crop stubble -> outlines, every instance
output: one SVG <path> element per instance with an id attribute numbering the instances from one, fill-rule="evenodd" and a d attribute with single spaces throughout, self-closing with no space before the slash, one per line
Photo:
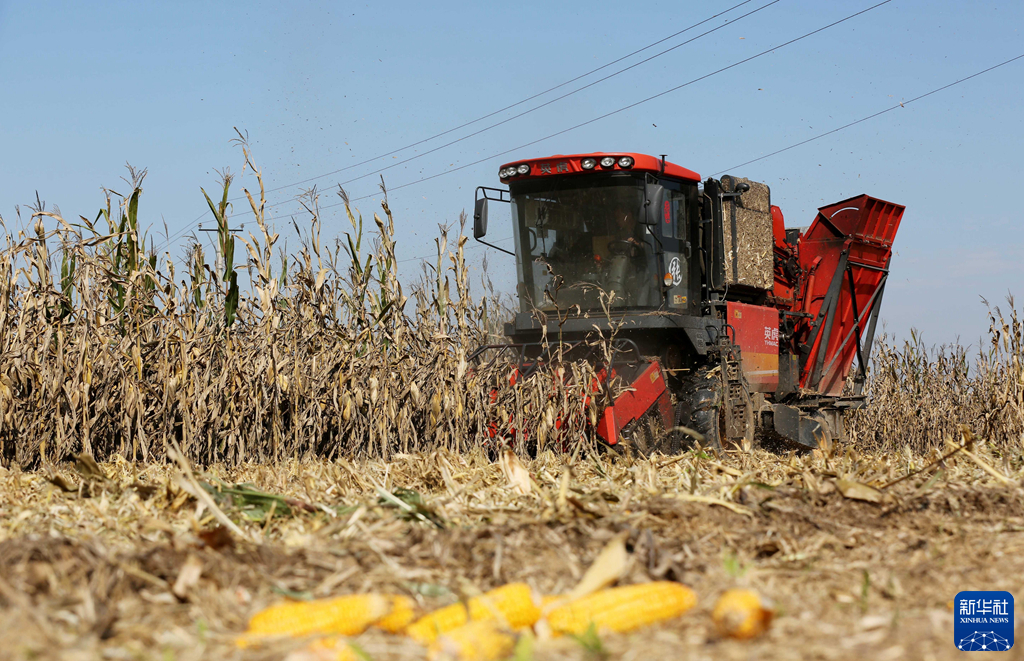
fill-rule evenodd
<path id="1" fill-rule="evenodd" d="M 36 473 L 4 471 L 1 477 L 0 577 L 0 649 L 15 650 L 25 658 L 74 658 L 73 653 L 149 658 L 244 658 L 231 644 L 254 611 L 287 595 L 309 598 L 368 591 L 405 592 L 428 608 L 512 581 L 525 581 L 544 594 L 567 592 L 606 542 L 619 531 L 629 530 L 630 566 L 623 583 L 661 579 L 680 580 L 698 591 L 700 607 L 682 618 L 635 636 L 606 636 L 602 641 L 615 657 L 692 655 L 696 658 L 865 658 L 951 658 L 951 598 L 963 588 L 1020 590 L 1024 533 L 1023 467 L 1017 461 L 1005 485 L 962 454 L 885 490 L 878 504 L 843 497 L 835 487 L 836 477 L 880 486 L 907 472 L 908 465 L 851 452 L 828 458 L 755 454 L 714 458 L 695 451 L 677 459 L 594 458 L 576 461 L 549 452 L 525 464 L 536 484 L 530 495 L 515 495 L 499 467 L 480 452 L 427 454 L 395 456 L 391 461 L 284 462 L 279 466 L 211 467 L 209 474 L 234 482 L 252 482 L 314 506 L 314 510 L 252 522 L 226 507 L 247 534 L 259 531 L 261 543 L 224 536 L 208 512 L 177 491 L 167 466 L 153 466 L 138 480 L 127 461 L 107 465 L 112 481 L 87 499 L 61 490 Z M 718 640 L 709 624 L 709 610 L 719 592 L 738 585 L 752 587 L 774 600 L 780 614 L 768 635 L 748 643 Z M 375 658 L 420 657 L 423 652 L 400 638 L 370 632 L 357 640 Z M 380 490 L 396 491 L 399 486 L 416 491 L 439 525 L 406 516 L 380 499 Z M 538 646 L 537 658 L 582 658 L 583 649 L 561 642 Z M 278 658 L 294 642 L 244 654 L 245 658 Z M 197 582 L 179 586 L 182 568 L 191 563 L 202 568 Z M 978 447 L 973 457 L 991 467 L 997 459 Z M 147 500 L 132 483 L 159 487 Z M 560 492 L 565 470 L 571 470 L 568 489 Z"/>

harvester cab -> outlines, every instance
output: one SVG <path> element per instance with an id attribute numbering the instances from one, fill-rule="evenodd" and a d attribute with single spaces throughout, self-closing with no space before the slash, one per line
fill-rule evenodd
<path id="1" fill-rule="evenodd" d="M 698 174 L 661 158 L 636 153 L 593 153 L 519 161 L 501 166 L 498 177 L 508 188 L 477 188 L 473 236 L 485 244 L 489 207 L 497 202 L 510 204 L 515 250 L 516 263 L 519 311 L 505 329 L 510 348 L 532 364 L 551 360 L 551 346 L 586 347 L 595 333 L 612 334 L 628 361 L 599 367 L 606 378 L 618 377 L 627 386 L 605 401 L 595 433 L 611 446 L 628 439 L 642 451 L 676 451 L 693 438 L 711 447 L 750 446 L 757 437 L 773 438 L 798 447 L 816 448 L 844 435 L 843 412 L 864 405 L 863 383 L 894 240 L 904 207 L 863 195 L 821 208 L 806 232 L 786 228 L 781 210 L 771 204 L 769 186 L 730 176 L 702 181 Z M 560 359 L 581 356 L 559 350 Z M 473 355 L 498 348 L 488 344 Z"/>

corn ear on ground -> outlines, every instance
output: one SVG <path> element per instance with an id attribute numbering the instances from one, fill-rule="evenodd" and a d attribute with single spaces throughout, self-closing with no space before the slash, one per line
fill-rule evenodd
<path id="1" fill-rule="evenodd" d="M 530 587 L 524 583 L 510 583 L 468 600 L 470 620 L 481 620 L 489 618 L 495 618 L 514 629 L 526 626 L 532 626 L 540 617 L 539 599 L 535 597 Z"/>
<path id="2" fill-rule="evenodd" d="M 305 647 L 288 654 L 284 661 L 360 661 L 360 657 L 349 645 L 345 638 L 337 637 L 329 637 L 315 640 Z"/>
<path id="3" fill-rule="evenodd" d="M 689 588 L 674 582 L 662 581 L 602 590 L 563 605 L 554 607 L 547 616 L 547 623 L 555 634 L 582 634 L 593 624 L 600 630 L 624 632 L 679 616 L 694 607 L 697 602 L 696 594 Z"/>
<path id="4" fill-rule="evenodd" d="M 249 640 L 272 636 L 303 636 L 313 634 L 357 635 L 392 611 L 393 598 L 386 595 L 374 594 L 344 596 L 330 599 L 305 602 L 284 602 L 262 610 L 251 618 L 245 636 Z"/>
<path id="5" fill-rule="evenodd" d="M 717 601 L 712 613 L 712 618 L 719 633 L 723 635 L 739 639 L 747 639 L 755 637 L 765 631 L 769 626 L 774 615 L 774 611 L 760 597 L 757 593 L 746 589 L 731 589 L 722 594 Z"/>
<path id="6" fill-rule="evenodd" d="M 376 626 L 390 633 L 400 633 L 411 623 L 416 619 L 417 609 L 415 601 L 409 597 L 401 595 L 389 596 L 391 604 L 390 612 L 374 624 Z"/>
<path id="7" fill-rule="evenodd" d="M 469 622 L 442 634 L 431 643 L 428 649 L 428 660 L 433 661 L 494 661 L 507 658 L 515 649 L 516 637 L 493 618 Z"/>
<path id="8" fill-rule="evenodd" d="M 523 583 L 512 583 L 497 588 L 468 600 L 468 609 L 462 602 L 435 610 L 416 621 L 406 629 L 406 633 L 416 641 L 426 645 L 433 642 L 439 635 L 461 626 L 471 620 L 496 620 L 510 628 L 518 628 L 532 625 L 540 618 L 540 609 L 529 586 Z"/>
<path id="9" fill-rule="evenodd" d="M 421 644 L 428 644 L 434 641 L 438 635 L 456 628 L 468 622 L 468 614 L 465 604 L 461 602 L 437 609 L 425 615 L 407 627 L 405 633 Z"/>

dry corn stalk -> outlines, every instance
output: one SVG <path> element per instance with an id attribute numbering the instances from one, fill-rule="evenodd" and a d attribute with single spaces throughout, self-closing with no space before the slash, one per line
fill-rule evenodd
<path id="1" fill-rule="evenodd" d="M 623 531 L 611 539 L 597 556 L 578 583 L 566 597 L 569 602 L 583 597 L 612 584 L 620 578 L 626 570 L 629 558 L 625 545 L 629 532 Z"/>
<path id="2" fill-rule="evenodd" d="M 272 264 L 278 236 L 266 222 L 261 177 L 259 196 L 247 194 L 257 230 L 239 238 L 249 255 L 245 266 L 233 269 L 234 238 L 218 220 L 217 270 L 198 242 L 190 246 L 182 278 L 172 262 L 160 263 L 144 232 L 141 173 L 135 173 L 133 192 L 121 200 L 111 193 L 97 223 L 70 225 L 55 212 L 35 209 L 33 231 L 0 235 L 0 463 L 32 467 L 86 453 L 102 461 L 116 454 L 132 460 L 158 458 L 173 441 L 179 442 L 184 456 L 197 465 L 267 460 L 313 453 L 330 457 L 357 454 L 386 458 L 397 452 L 505 444 L 521 455 L 533 421 L 560 422 L 566 444 L 588 443 L 584 430 L 593 414 L 583 403 L 591 370 L 586 364 L 561 366 L 566 378 L 553 378 L 550 368 L 510 384 L 515 365 L 501 359 L 486 367 L 468 364 L 467 355 L 476 345 L 500 341 L 496 330 L 510 312 L 497 297 L 473 299 L 464 254 L 465 236 L 452 242 L 442 233 L 435 272 L 406 290 L 400 282 L 394 250 L 394 221 L 386 204 L 373 219 L 377 235 L 371 247 L 360 216 L 346 205 L 352 228 L 333 248 L 320 243 L 319 197 L 303 200 L 310 219 L 298 252 Z M 224 218 L 228 176 L 222 194 L 209 200 L 215 213 Z M 59 225 L 56 231 L 45 230 L 43 220 Z M 503 438 L 492 438 L 495 422 Z M 246 167 L 255 170 L 245 149 Z"/>
<path id="3" fill-rule="evenodd" d="M 231 269 L 234 241 L 223 221 L 229 177 L 211 203 L 220 216 L 217 255 L 207 255 L 199 243 L 189 245 L 185 265 L 163 260 L 147 239 L 141 171 L 131 171 L 132 190 L 122 198 L 110 192 L 95 220 L 73 224 L 39 204 L 23 231 L 0 233 L 0 464 L 29 468 L 68 460 L 83 452 L 103 461 L 115 455 L 142 461 L 158 459 L 173 440 L 196 465 L 268 460 L 301 455 L 390 457 L 399 452 L 507 446 L 523 456 L 530 435 L 544 447 L 576 447 L 590 443 L 601 401 L 586 398 L 593 370 L 587 363 L 556 364 L 510 384 L 514 366 L 500 359 L 488 368 L 468 363 L 467 354 L 480 344 L 500 341 L 499 325 L 511 312 L 498 297 L 473 298 L 464 257 L 465 237 L 439 237 L 437 260 L 419 282 L 406 286 L 399 278 L 393 218 L 386 203 L 365 233 L 362 216 L 345 204 L 351 227 L 333 246 L 322 241 L 318 196 L 303 200 L 308 218 L 298 250 L 274 263 L 279 236 L 263 216 L 267 205 L 260 176 L 245 146 L 246 168 L 256 172 L 261 188 L 248 196 L 256 230 L 237 237 L 246 247 L 246 264 Z M 1014 448 L 1024 436 L 1024 328 L 1012 298 L 1008 313 L 990 310 L 990 342 L 974 357 L 958 346 L 929 352 L 916 335 L 900 348 L 881 338 L 874 353 L 868 388 L 872 405 L 854 415 L 850 426 L 857 443 L 874 449 L 926 451 L 966 423 L 995 448 Z"/>

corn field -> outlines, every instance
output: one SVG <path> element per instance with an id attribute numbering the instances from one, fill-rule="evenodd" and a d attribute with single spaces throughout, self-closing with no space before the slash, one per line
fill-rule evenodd
<path id="1" fill-rule="evenodd" d="M 998 307 L 989 309 L 989 340 L 973 357 L 963 345 L 943 346 L 929 351 L 915 331 L 899 348 L 884 337 L 875 345 L 868 387 L 869 406 L 856 414 L 852 421 L 854 441 L 873 450 L 903 450 L 908 448 L 922 453 L 933 447 L 942 447 L 947 439 L 960 439 L 960 427 L 964 424 L 983 439 L 1004 450 L 1018 454 L 1024 449 L 1024 326 L 1010 296 L 1008 319 Z"/>
<path id="2" fill-rule="evenodd" d="M 266 217 L 262 179 L 242 146 L 259 194 L 246 194 L 253 232 L 236 236 L 229 227 L 231 176 L 223 175 L 217 196 L 204 195 L 217 224 L 213 255 L 193 241 L 181 268 L 158 252 L 144 230 L 143 171 L 129 171 L 130 194 L 109 192 L 98 215 L 72 222 L 37 201 L 26 232 L 4 232 L 0 263 L 0 647 L 12 658 L 266 659 L 355 658 L 442 658 L 405 630 L 353 627 L 345 638 L 307 640 L 292 630 L 251 647 L 248 637 L 268 613 L 304 613 L 319 600 L 403 601 L 410 617 L 430 618 L 503 586 L 556 600 L 595 587 L 594 569 L 619 586 L 590 594 L 596 599 L 632 594 L 650 608 L 652 585 L 686 595 L 686 604 L 635 632 L 590 628 L 580 635 L 550 637 L 555 610 L 535 627 L 492 634 L 519 659 L 664 658 L 788 658 L 798 648 L 801 658 L 951 659 L 952 603 L 966 576 L 993 589 L 1019 590 L 1024 512 L 1024 328 L 1012 298 L 1007 313 L 991 307 L 989 340 L 975 356 L 961 346 L 927 349 L 916 334 L 900 347 L 884 336 L 875 346 L 868 381 L 869 405 L 850 420 L 851 446 L 803 454 L 686 451 L 676 458 L 594 452 L 592 430 L 601 398 L 590 390 L 594 370 L 585 362 L 553 365 L 511 385 L 502 353 L 471 361 L 474 347 L 502 341 L 496 330 L 510 312 L 497 296 L 473 297 L 462 229 L 439 232 L 436 258 L 411 287 L 399 278 L 394 219 L 386 202 L 368 225 L 341 191 L 351 229 L 329 245 L 322 243 L 318 195 L 303 198 L 306 219 L 299 250 L 285 255 Z M 736 593 L 758 598 L 759 626 L 747 635 L 723 634 L 721 608 Z M 494 424 L 513 432 L 510 439 L 491 437 Z M 507 440 L 520 456 L 495 450 Z"/>
<path id="3" fill-rule="evenodd" d="M 511 388 L 506 364 L 488 370 L 469 365 L 467 354 L 482 343 L 501 341 L 496 331 L 508 311 L 494 294 L 474 300 L 464 255 L 463 216 L 455 239 L 443 228 L 436 242 L 437 257 L 417 283 L 404 291 L 395 256 L 395 222 L 385 200 L 370 232 L 341 189 L 351 229 L 329 246 L 322 242 L 319 199 L 314 191 L 305 198 L 306 227 L 299 251 L 274 259 L 280 237 L 268 226 L 262 179 L 243 143 L 246 168 L 257 174 L 258 196 L 245 191 L 256 232 L 237 237 L 229 227 L 231 175 L 223 175 L 219 200 L 203 193 L 217 224 L 216 256 L 212 265 L 199 242 L 190 244 L 182 274 L 166 255 L 162 261 L 142 226 L 142 186 L 146 171 L 130 170 L 131 192 L 123 197 L 109 190 L 99 214 L 73 223 L 38 203 L 30 218 L 31 231 L 4 232 L 0 268 L 0 461 L 29 468 L 87 453 L 101 459 L 117 456 L 145 461 L 161 457 L 172 442 L 199 464 L 278 460 L 284 457 L 354 455 L 388 459 L 390 455 L 441 448 L 457 451 L 492 443 L 490 421 L 501 420 L 517 431 L 529 426 L 541 447 L 558 420 L 561 449 L 578 450 L 593 442 L 586 429 L 596 421 L 598 401 L 583 395 L 592 373 L 585 363 L 572 364 L 560 379 L 541 371 Z M 963 422 L 998 444 L 1020 443 L 1024 432 L 1024 385 L 1021 322 L 1011 300 L 1011 319 L 992 311 L 990 346 L 973 361 L 960 346 L 929 353 L 915 340 L 898 349 L 882 339 L 877 346 L 869 389 L 873 404 L 852 421 L 856 441 L 873 447 L 926 449 L 940 444 Z M 521 453 L 527 444 L 521 433 L 512 443 Z"/>
<path id="4" fill-rule="evenodd" d="M 577 383 L 586 383 L 587 365 L 570 366 L 580 379 L 567 379 L 552 390 L 552 378 L 541 373 L 508 388 L 508 371 L 471 369 L 466 354 L 495 335 L 504 309 L 496 295 L 473 301 L 464 254 L 466 235 L 451 240 L 443 228 L 437 242 L 437 260 L 407 293 L 398 278 L 393 217 L 385 201 L 371 237 L 341 190 L 352 229 L 330 247 L 321 241 L 319 198 L 314 194 L 304 203 L 308 222 L 300 250 L 275 262 L 278 237 L 266 223 L 262 176 L 258 197 L 245 192 L 258 232 L 236 237 L 228 228 L 230 175 L 223 176 L 221 197 L 215 201 L 203 192 L 217 223 L 216 259 L 212 266 L 198 241 L 190 245 L 182 275 L 168 258 L 162 262 L 143 229 L 140 210 L 144 172 L 131 170 L 131 193 L 122 197 L 110 191 L 97 217 L 73 223 L 39 205 L 31 215 L 32 232 L 5 233 L 0 262 L 0 458 L 27 468 L 87 452 L 100 459 L 117 455 L 142 462 L 161 456 L 172 440 L 198 463 L 262 461 L 294 456 L 361 455 L 386 458 L 392 454 L 443 447 L 458 450 L 490 442 L 488 420 L 502 419 L 521 430 L 529 419 L 541 440 L 557 418 L 582 431 L 584 419 L 596 415 L 595 402 L 584 408 Z M 236 267 L 236 244 L 247 259 Z M 255 171 L 246 149 L 246 166 Z"/>

